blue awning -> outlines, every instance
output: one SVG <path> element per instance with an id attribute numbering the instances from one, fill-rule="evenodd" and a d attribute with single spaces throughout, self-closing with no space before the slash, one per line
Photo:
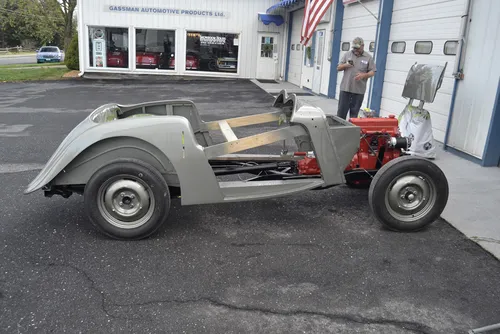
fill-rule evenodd
<path id="1" fill-rule="evenodd" d="M 266 13 L 270 13 L 273 12 L 273 11 L 283 7 L 285 8 L 298 2 L 302 2 L 305 0 L 280 0 L 278 3 L 270 7 L 266 10 Z"/>
<path id="2" fill-rule="evenodd" d="M 258 17 L 265 25 L 269 25 L 270 23 L 274 23 L 278 26 L 279 26 L 284 23 L 284 18 L 280 15 L 276 15 L 259 13 L 258 16 Z"/>

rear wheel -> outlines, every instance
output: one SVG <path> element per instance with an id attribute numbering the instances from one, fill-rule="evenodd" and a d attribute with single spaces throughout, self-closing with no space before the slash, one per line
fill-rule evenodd
<path id="1" fill-rule="evenodd" d="M 377 173 L 371 183 L 369 193 L 369 204 L 376 218 L 389 229 L 399 231 L 418 231 L 438 219 L 447 204 L 449 189 L 446 177 L 439 167 L 427 159 L 411 156 L 405 156 L 391 161 L 382 167 Z"/>
<path id="2" fill-rule="evenodd" d="M 170 207 L 170 198 L 169 189 L 162 175 L 153 167 L 143 161 L 132 159 L 120 159 L 112 162 L 98 170 L 91 178 L 85 187 L 84 195 L 85 207 L 91 221 L 98 230 L 110 237 L 117 239 L 140 239 L 145 238 L 156 232 L 161 225 L 166 221 Z"/>

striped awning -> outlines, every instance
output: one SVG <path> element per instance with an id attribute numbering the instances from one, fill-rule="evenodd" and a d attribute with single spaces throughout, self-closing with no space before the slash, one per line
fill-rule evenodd
<path id="1" fill-rule="evenodd" d="M 267 14 L 263 13 L 258 13 L 258 18 L 266 25 L 270 25 L 268 24 L 273 23 L 279 26 L 284 23 L 284 18 L 280 15 Z"/>
<path id="2" fill-rule="evenodd" d="M 304 2 L 304 0 L 281 0 L 276 4 L 270 7 L 266 10 L 266 13 L 271 13 L 276 10 L 283 8 L 287 8 L 295 4 Z"/>

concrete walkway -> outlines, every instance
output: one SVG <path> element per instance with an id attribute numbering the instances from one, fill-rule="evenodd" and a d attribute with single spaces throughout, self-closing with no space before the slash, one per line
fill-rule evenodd
<path id="1" fill-rule="evenodd" d="M 474 241 L 497 258 L 500 259 L 500 167 L 483 167 L 459 157 L 443 149 L 442 143 L 436 142 L 438 147 L 437 156 L 434 161 L 443 171 L 447 177 L 450 191 L 448 203 L 442 215 L 445 220 L 469 238 Z M 256 85 L 275 97 L 284 88 L 290 93 L 298 93 L 300 98 L 310 104 L 320 108 L 327 114 L 337 114 L 338 100 L 315 95 L 288 82 L 273 84 L 264 84 L 252 79 Z M 395 110 L 396 115 L 400 112 Z M 301 95 L 308 93 L 312 95 Z"/>

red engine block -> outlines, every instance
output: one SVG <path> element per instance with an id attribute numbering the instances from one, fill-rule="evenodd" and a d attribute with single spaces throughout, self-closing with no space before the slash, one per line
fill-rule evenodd
<path id="1" fill-rule="evenodd" d="M 306 152 L 297 152 L 296 151 L 295 156 L 305 156 L 305 158 L 298 161 L 298 166 L 299 174 L 304 175 L 317 175 L 321 173 L 319 166 L 315 157 L 308 156 Z"/>
<path id="2" fill-rule="evenodd" d="M 391 138 L 401 138 L 398 126 L 398 121 L 393 114 L 386 118 L 353 118 L 349 121 L 361 128 L 360 147 L 349 165 L 347 166 L 346 171 L 358 169 L 375 170 L 393 159 L 398 158 L 401 154 L 401 149 L 393 146 L 390 142 Z M 320 174 L 320 169 L 314 156 L 310 156 L 305 152 L 296 152 L 295 156 L 304 156 L 306 157 L 298 162 L 298 168 L 299 174 L 306 175 L 316 175 Z"/>
<path id="3" fill-rule="evenodd" d="M 353 158 L 346 170 L 350 170 L 359 168 L 369 170 L 373 170 L 377 169 L 377 163 L 379 159 L 382 165 L 400 156 L 402 150 L 391 147 L 389 142 L 391 137 L 399 138 L 400 134 L 398 126 L 398 121 L 393 114 L 386 118 L 354 118 L 349 121 L 360 127 L 361 131 L 360 148 Z"/>

